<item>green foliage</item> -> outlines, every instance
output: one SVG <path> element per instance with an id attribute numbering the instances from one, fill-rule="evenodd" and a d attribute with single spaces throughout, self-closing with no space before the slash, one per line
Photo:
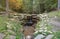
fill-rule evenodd
<path id="1" fill-rule="evenodd" d="M 12 7 L 12 8 L 14 11 L 17 11 L 17 12 L 26 12 L 26 13 L 32 13 L 34 11 L 38 13 L 42 13 L 46 11 L 49 12 L 49 11 L 56 10 L 57 9 L 57 6 L 58 4 L 57 4 L 58 0 L 24 0 L 23 1 L 22 0 L 20 1 L 21 3 L 19 4 L 19 0 L 18 0 L 18 2 L 17 2 L 14 0 L 14 1 L 11 1 L 11 3 L 13 3 L 13 4 L 9 5 L 12 6 L 10 8 Z M 0 0 L 0 3 L 4 7 L 7 5 L 5 4 L 6 0 Z M 17 3 L 15 4 L 15 3 Z M 16 6 L 16 5 L 18 5 Z M 19 7 L 21 7 L 19 8 Z M 13 3 L 14 2 L 14 3 Z M 16 9 L 15 9 L 16 8 Z"/>
<path id="2" fill-rule="evenodd" d="M 48 12 L 56 9 L 57 7 L 57 0 L 32 0 L 34 1 L 30 0 L 25 0 L 24 3 L 25 9 L 23 9 L 27 11 L 25 12 L 29 11 L 28 12 L 34 11 L 38 13 L 42 13 L 46 11 Z"/>
<path id="3" fill-rule="evenodd" d="M 15 21 L 9 21 L 7 17 L 4 17 L 0 16 L 0 33 L 4 33 L 5 35 L 4 39 L 8 39 L 10 35 L 15 35 L 16 37 L 16 39 L 21 39 L 22 37 L 23 36 L 21 31 L 20 31 L 22 27 L 21 23 L 14 20 Z"/>
<path id="4" fill-rule="evenodd" d="M 51 39 L 60 39 L 60 31 L 56 31 L 58 32 L 54 32 L 54 37 Z"/>
<path id="5" fill-rule="evenodd" d="M 40 3 L 40 11 L 41 13 L 45 11 L 49 12 L 50 11 L 58 9 L 57 8 L 57 4 L 58 0 L 41 0 Z"/>
<path id="6" fill-rule="evenodd" d="M 24 7 L 24 12 L 29 13 L 27 12 L 32 12 L 33 8 L 33 0 L 23 0 L 23 5 L 24 3 L 23 9 Z"/>
<path id="7" fill-rule="evenodd" d="M 6 19 L 8 18 L 4 17 L 0 17 L 0 32 L 5 32 L 7 28 L 6 26 L 7 26 L 6 22 L 7 20 Z"/>
<path id="8" fill-rule="evenodd" d="M 6 1 L 4 0 L 0 0 L 0 6 L 6 7 Z"/>
<path id="9" fill-rule="evenodd" d="M 0 11 L 5 11 L 6 9 L 6 5 L 5 0 L 0 0 Z"/>
<path id="10" fill-rule="evenodd" d="M 21 39 L 22 37 L 23 36 L 21 31 L 20 31 L 22 28 L 22 26 L 20 22 L 14 21 L 10 21 L 8 22 L 12 25 L 10 26 L 12 31 L 15 32 L 16 36 L 16 39 Z"/>
<path id="11" fill-rule="evenodd" d="M 46 0 L 45 3 L 45 9 L 48 11 L 53 10 L 57 8 L 57 0 Z"/>

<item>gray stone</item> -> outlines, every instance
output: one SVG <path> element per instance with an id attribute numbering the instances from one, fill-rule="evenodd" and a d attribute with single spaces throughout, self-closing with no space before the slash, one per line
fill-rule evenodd
<path id="1" fill-rule="evenodd" d="M 11 39 L 16 39 L 16 37 L 12 35 L 8 38 Z"/>
<path id="2" fill-rule="evenodd" d="M 5 35 L 6 34 L 0 33 L 0 39 L 3 39 Z M 12 35 L 11 35 L 7 38 L 11 39 L 15 39 L 16 37 Z"/>
<path id="3" fill-rule="evenodd" d="M 40 34 L 36 36 L 35 39 L 41 39 L 45 37 L 44 35 Z M 51 38 L 55 35 L 48 35 L 48 37 L 47 35 L 45 39 L 53 39 Z"/>
<path id="4" fill-rule="evenodd" d="M 3 39 L 5 35 L 1 33 L 0 34 L 0 39 Z"/>
<path id="5" fill-rule="evenodd" d="M 51 26 L 52 24 L 52 31 L 57 32 L 55 31 L 60 31 L 60 18 L 50 18 L 50 22 L 48 22 Z"/>
<path id="6" fill-rule="evenodd" d="M 40 34 L 36 36 L 35 39 L 40 39 L 46 37 L 44 35 Z"/>
<path id="7" fill-rule="evenodd" d="M 60 9 L 60 0 L 58 0 L 58 4 L 56 5 L 58 5 L 58 9 Z"/>
<path id="8" fill-rule="evenodd" d="M 53 39 L 51 38 L 55 35 L 49 35 L 44 39 Z"/>

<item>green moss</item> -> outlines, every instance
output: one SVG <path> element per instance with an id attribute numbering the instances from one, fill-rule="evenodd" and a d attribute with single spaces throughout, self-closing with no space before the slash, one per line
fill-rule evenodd
<path id="1" fill-rule="evenodd" d="M 49 15 L 49 17 L 53 17 L 56 16 L 60 17 L 60 10 L 58 11 L 53 11 L 48 13 Z"/>

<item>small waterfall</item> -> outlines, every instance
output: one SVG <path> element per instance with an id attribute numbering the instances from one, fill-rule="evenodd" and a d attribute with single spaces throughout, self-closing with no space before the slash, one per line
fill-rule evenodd
<path id="1" fill-rule="evenodd" d="M 36 16 L 27 16 L 27 20 L 26 18 L 25 22 L 23 26 L 23 29 L 24 39 L 34 39 L 34 35 L 33 37 L 35 30 L 35 26 L 37 21 L 36 18 L 37 20 Z"/>

